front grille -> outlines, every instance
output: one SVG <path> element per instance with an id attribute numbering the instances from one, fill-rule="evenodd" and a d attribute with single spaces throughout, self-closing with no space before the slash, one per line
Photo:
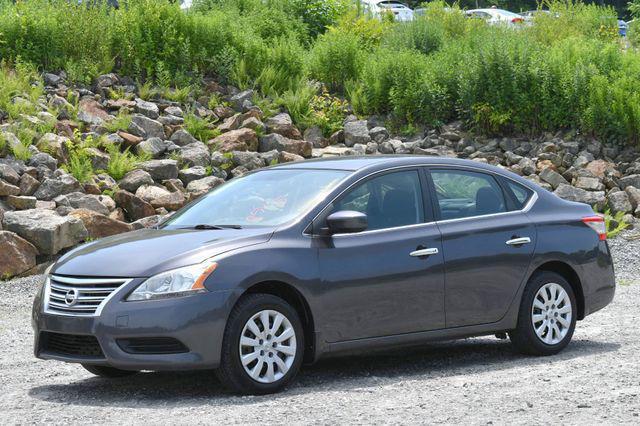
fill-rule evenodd
<path id="1" fill-rule="evenodd" d="M 98 341 L 94 336 L 82 335 L 75 335 L 47 332 L 42 332 L 40 336 L 40 344 L 41 352 L 77 357 L 96 358 L 105 358 Z"/>
<path id="2" fill-rule="evenodd" d="M 183 343 L 176 339 L 168 337 L 150 337 L 146 338 L 139 338 L 117 339 L 117 343 L 123 351 L 132 354 L 171 354 L 188 352 L 188 348 Z"/>
<path id="3" fill-rule="evenodd" d="M 76 278 L 65 277 L 52 275 L 47 281 L 46 287 L 45 308 L 45 312 L 54 314 L 78 316 L 97 316 L 105 302 L 118 289 L 129 282 L 129 279 Z"/>

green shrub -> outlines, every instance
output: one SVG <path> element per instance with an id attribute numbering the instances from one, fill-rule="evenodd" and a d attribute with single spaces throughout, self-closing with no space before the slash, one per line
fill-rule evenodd
<path id="1" fill-rule="evenodd" d="M 361 69 L 363 60 L 363 53 L 359 46 L 360 38 L 355 34 L 347 32 L 337 31 L 330 30 L 330 31 L 320 36 L 310 52 L 307 67 L 311 77 L 323 82 L 331 88 L 335 90 L 342 91 L 347 81 L 357 78 Z"/>
<path id="2" fill-rule="evenodd" d="M 444 41 L 444 30 L 442 26 L 436 24 L 426 18 L 420 17 L 411 22 L 393 26 L 385 35 L 382 40 L 382 45 L 388 48 L 395 49 L 414 49 L 424 54 L 428 54 L 439 50 Z"/>
<path id="3" fill-rule="evenodd" d="M 131 115 L 128 113 L 121 110 L 113 120 L 105 122 L 103 126 L 110 132 L 114 133 L 118 131 L 126 131 L 129 127 L 131 123 L 132 119 Z"/>
<path id="4" fill-rule="evenodd" d="M 212 127 L 210 122 L 206 120 L 199 117 L 192 112 L 187 112 L 184 117 L 184 128 L 193 136 L 203 142 L 206 142 L 212 138 L 216 135 L 215 131 Z"/>
<path id="5" fill-rule="evenodd" d="M 149 156 L 142 155 L 138 156 L 130 152 L 128 148 L 121 152 L 115 145 L 108 145 L 107 148 L 110 158 L 106 171 L 111 177 L 117 181 L 121 179 L 129 172 L 135 169 L 138 165 L 140 163 L 149 159 Z"/>

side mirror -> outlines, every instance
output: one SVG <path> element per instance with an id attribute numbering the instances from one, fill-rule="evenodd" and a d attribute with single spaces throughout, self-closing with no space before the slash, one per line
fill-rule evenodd
<path id="1" fill-rule="evenodd" d="M 361 232 L 367 229 L 368 223 L 366 214 L 355 211 L 345 210 L 333 213 L 326 218 L 329 234 L 350 233 L 354 233 Z"/>

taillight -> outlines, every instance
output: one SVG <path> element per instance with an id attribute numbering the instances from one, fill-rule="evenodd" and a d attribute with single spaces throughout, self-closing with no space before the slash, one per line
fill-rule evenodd
<path id="1" fill-rule="evenodd" d="M 520 23 L 524 21 L 523 18 L 513 18 L 511 21 L 511 23 Z"/>
<path id="2" fill-rule="evenodd" d="M 607 232 L 605 223 L 605 219 L 601 216 L 590 216 L 582 219 L 583 224 L 584 223 L 596 232 L 599 236 L 599 240 L 603 241 L 607 239 Z"/>

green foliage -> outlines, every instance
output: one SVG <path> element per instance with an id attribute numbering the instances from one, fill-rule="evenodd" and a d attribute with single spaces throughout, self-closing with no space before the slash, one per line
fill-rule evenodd
<path id="1" fill-rule="evenodd" d="M 126 112 L 121 110 L 118 114 L 113 120 L 105 122 L 104 126 L 109 132 L 114 133 L 121 130 L 126 131 L 129 127 L 131 123 L 132 119 L 130 114 Z"/>
<path id="2" fill-rule="evenodd" d="M 184 128 L 193 136 L 197 139 L 203 142 L 206 142 L 216 136 L 215 130 L 209 121 L 199 117 L 192 112 L 187 112 L 184 117 Z"/>
<path id="3" fill-rule="evenodd" d="M 14 67 L 10 67 L 3 59 L 0 63 L 0 111 L 4 111 L 12 118 L 16 118 L 21 114 L 31 114 L 35 112 L 35 104 L 40 96 L 43 94 L 43 85 L 35 69 L 32 65 L 21 61 L 17 61 Z"/>
<path id="4" fill-rule="evenodd" d="M 330 31 L 320 36 L 310 52 L 307 66 L 311 77 L 319 80 L 329 85 L 329 87 L 338 91 L 343 90 L 347 81 L 357 78 L 362 67 L 363 57 L 363 53 L 360 47 L 360 38 L 354 33 L 330 30 Z"/>
<path id="5" fill-rule="evenodd" d="M 123 178 L 125 174 L 134 169 L 138 166 L 138 164 L 149 159 L 149 157 L 145 155 L 137 156 L 130 152 L 128 148 L 121 152 L 115 145 L 107 145 L 107 151 L 110 156 L 110 160 L 108 164 L 106 172 L 114 179 L 117 181 Z"/>
<path id="6" fill-rule="evenodd" d="M 610 209 L 606 209 L 604 212 L 605 223 L 605 227 L 607 231 L 607 238 L 614 238 L 621 232 L 625 229 L 629 227 L 629 224 L 623 220 L 624 212 L 618 212 L 612 216 Z"/>
<path id="7" fill-rule="evenodd" d="M 93 166 L 90 155 L 88 154 L 86 150 L 80 147 L 75 147 L 70 150 L 69 159 L 67 164 L 63 166 L 66 171 L 75 177 L 80 183 L 84 183 L 90 181 L 94 174 Z"/>

